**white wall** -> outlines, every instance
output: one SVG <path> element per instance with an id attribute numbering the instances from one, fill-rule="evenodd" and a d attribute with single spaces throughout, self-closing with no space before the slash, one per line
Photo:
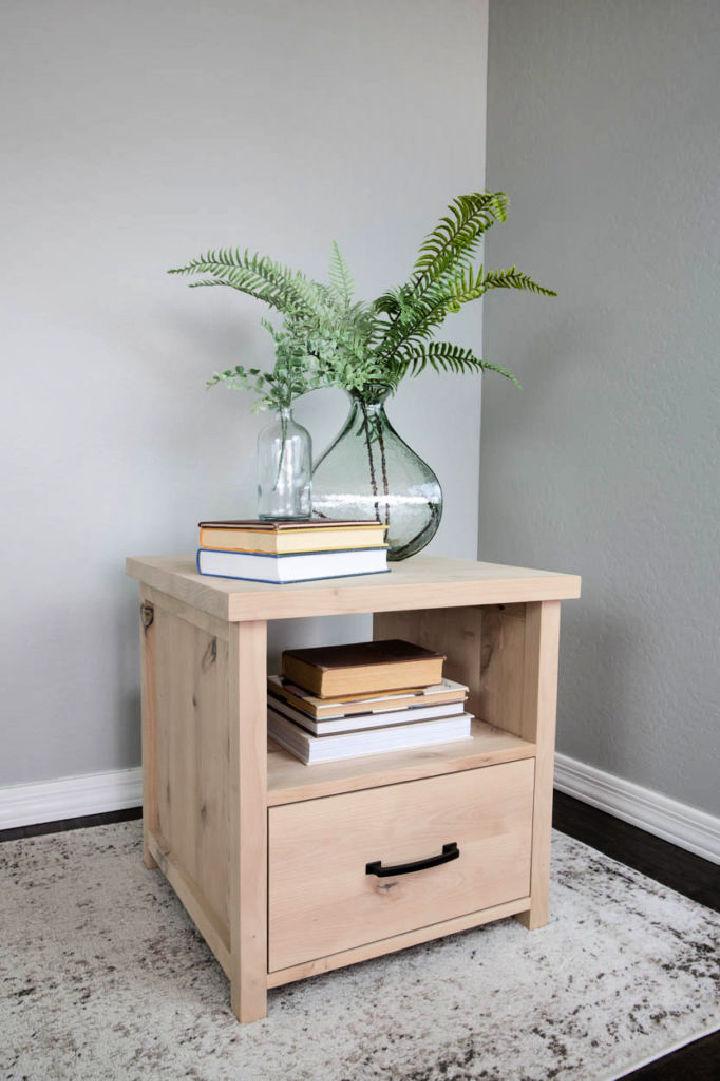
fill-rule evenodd
<path id="1" fill-rule="evenodd" d="M 719 240 L 720 204 L 720 5 L 714 0 L 494 0 L 490 13 L 488 183 L 512 194 L 511 222 L 491 234 L 488 251 L 492 264 L 516 263 L 560 291 L 557 301 L 493 295 L 486 304 L 486 355 L 518 369 L 525 392 L 488 379 L 484 382 L 481 460 L 480 551 L 482 557 L 577 572 L 584 576 L 584 598 L 564 607 L 559 699 L 559 749 L 570 756 L 714 814 L 720 813 L 720 592 L 717 585 L 720 538 Z"/>
<path id="2" fill-rule="evenodd" d="M 0 138 L 4 151 L 0 224 L 2 238 L 3 378 L 1 437 L 3 441 L 2 726 L 0 785 L 125 766 L 139 762 L 135 593 L 122 571 L 126 554 L 188 552 L 194 545 L 198 518 L 254 513 L 254 443 L 262 421 L 249 413 L 249 401 L 221 389 L 204 392 L 204 378 L 220 365 L 271 360 L 257 305 L 225 290 L 190 291 L 163 271 L 214 245 L 247 244 L 321 276 L 331 238 L 342 242 L 363 293 L 371 296 L 406 275 L 418 243 L 453 194 L 484 187 L 486 0 L 339 0 L 57 0 L 3 3 L 0 13 Z M 426 378 L 403 388 L 389 412 L 401 433 L 437 469 L 447 506 L 435 551 L 475 556 L 479 388 L 474 380 Z M 299 412 L 321 448 L 345 416 L 341 395 L 328 393 L 302 403 Z M 458 337 L 478 346 L 481 318 L 477 310 L 453 325 Z"/>

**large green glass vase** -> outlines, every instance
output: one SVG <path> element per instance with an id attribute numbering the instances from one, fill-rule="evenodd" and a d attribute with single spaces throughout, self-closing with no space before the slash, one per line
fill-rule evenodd
<path id="1" fill-rule="evenodd" d="M 341 431 L 314 465 L 312 477 L 312 512 L 314 517 L 342 519 L 374 519 L 387 526 L 388 559 L 396 561 L 413 556 L 428 544 L 438 529 L 442 511 L 442 492 L 435 472 L 401 439 L 385 413 L 386 390 L 369 397 L 351 393 L 350 410 Z"/>

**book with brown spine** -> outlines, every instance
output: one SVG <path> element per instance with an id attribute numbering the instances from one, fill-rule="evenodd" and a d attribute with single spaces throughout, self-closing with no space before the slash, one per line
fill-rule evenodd
<path id="1" fill-rule="evenodd" d="M 442 678 L 442 667 L 445 656 L 403 640 L 392 639 L 286 651 L 282 655 L 282 675 L 320 698 L 365 692 L 369 694 L 438 684 Z"/>

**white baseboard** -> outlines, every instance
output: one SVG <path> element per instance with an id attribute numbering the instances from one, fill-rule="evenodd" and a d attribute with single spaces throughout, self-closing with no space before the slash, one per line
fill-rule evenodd
<path id="1" fill-rule="evenodd" d="M 720 818 L 707 813 L 562 754 L 558 753 L 555 759 L 555 788 L 579 800 L 592 805 L 616 817 L 715 863 L 720 863 Z"/>
<path id="2" fill-rule="evenodd" d="M 555 786 L 561 791 L 713 862 L 720 863 L 720 819 L 611 774 L 558 753 L 555 760 Z M 137 767 L 62 778 L 52 781 L 0 787 L 0 829 L 57 821 L 142 805 L 142 769 Z"/>
<path id="3" fill-rule="evenodd" d="M 93 814 L 140 806 L 142 802 L 142 769 L 137 767 L 113 771 L 107 771 L 61 778 L 57 780 L 0 787 L 0 829 L 64 820 Z"/>

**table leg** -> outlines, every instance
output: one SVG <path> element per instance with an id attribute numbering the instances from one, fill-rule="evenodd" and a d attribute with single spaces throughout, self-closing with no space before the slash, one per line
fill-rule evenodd
<path id="1" fill-rule="evenodd" d="M 266 1016 L 267 970 L 267 827 L 266 796 L 267 774 L 266 667 L 266 621 L 231 623 L 229 645 L 229 742 L 230 884 L 230 953 L 231 1005 L 236 1018 L 245 1023 Z"/>
<path id="2" fill-rule="evenodd" d="M 151 853 L 148 841 L 150 831 L 156 832 L 157 824 L 157 792 L 155 691 L 154 687 L 155 669 L 155 648 L 154 607 L 146 598 L 141 587 L 140 594 L 141 709 L 142 764 L 143 770 L 143 858 L 145 866 L 149 869 L 156 869 L 158 865 Z"/>
<path id="3" fill-rule="evenodd" d="M 531 908 L 521 915 L 517 918 L 531 930 L 547 924 L 549 917 L 549 892 L 555 729 L 560 608 L 560 601 L 528 602 L 526 612 L 525 657 L 523 684 L 523 728 L 527 738 L 533 738 L 536 746 L 531 877 Z"/>

